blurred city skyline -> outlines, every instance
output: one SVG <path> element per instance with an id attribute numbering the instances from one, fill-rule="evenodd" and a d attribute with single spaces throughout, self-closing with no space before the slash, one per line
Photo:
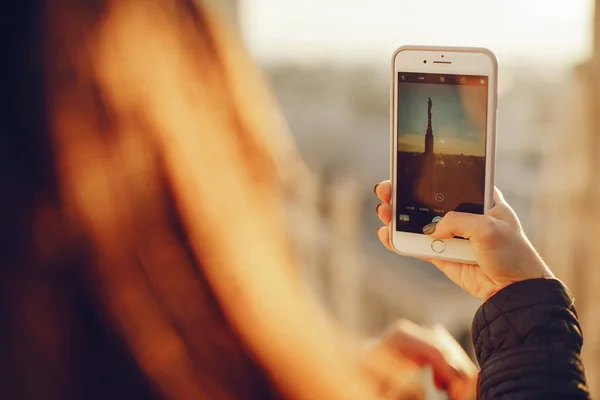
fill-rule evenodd
<path id="1" fill-rule="evenodd" d="M 505 0 L 501 2 L 492 0 L 422 0 L 418 2 L 406 0 L 304 0 L 300 2 L 293 0 L 239 0 L 239 17 L 242 33 L 251 51 L 261 62 L 274 63 L 286 62 L 305 63 L 333 62 L 338 63 L 348 62 L 374 64 L 388 63 L 393 49 L 405 44 L 479 46 L 488 47 L 498 55 L 502 62 L 544 61 L 557 66 L 572 65 L 586 59 L 591 52 L 592 4 L 591 0 Z"/>

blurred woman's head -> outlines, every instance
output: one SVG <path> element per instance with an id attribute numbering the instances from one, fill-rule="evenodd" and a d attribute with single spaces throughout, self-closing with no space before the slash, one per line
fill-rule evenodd
<path id="1" fill-rule="evenodd" d="M 4 398 L 70 399 L 77 398 L 263 399 L 283 394 L 295 399 L 368 398 L 373 383 L 337 348 L 330 325 L 312 307 L 294 269 L 285 232 L 281 183 L 296 157 L 258 73 L 238 43 L 207 11 L 190 0 L 68 0 L 20 1 L 0 16 L 5 58 L 1 67 L 5 80 L 0 125 L 1 228 L 3 263 L 0 282 L 2 376 L 0 383 Z"/>

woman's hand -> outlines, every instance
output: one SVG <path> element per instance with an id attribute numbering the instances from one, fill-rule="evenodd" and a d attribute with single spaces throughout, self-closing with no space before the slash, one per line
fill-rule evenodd
<path id="1" fill-rule="evenodd" d="M 500 191 L 495 189 L 494 206 L 484 215 L 455 212 L 448 212 L 439 223 L 430 224 L 424 227 L 424 232 L 439 240 L 460 236 L 470 240 L 473 247 L 477 265 L 465 264 L 441 260 L 429 260 L 448 276 L 452 281 L 477 298 L 486 300 L 505 287 L 520 281 L 538 278 L 554 278 L 552 273 L 528 240 L 515 213 L 505 201 Z M 375 193 L 382 202 L 377 208 L 378 217 L 386 226 L 378 229 L 378 235 L 383 244 L 391 251 L 389 226 L 392 216 L 391 201 L 391 185 L 389 181 L 385 181 L 375 186 Z"/>
<path id="2" fill-rule="evenodd" d="M 403 320 L 394 324 L 379 338 L 370 345 L 369 353 L 374 354 L 379 350 L 387 351 L 397 358 L 409 361 L 419 367 L 431 367 L 436 387 L 448 393 L 450 400 L 474 400 L 476 396 L 476 388 L 478 369 L 469 358 L 462 348 L 446 330 L 440 326 L 430 329 L 416 325 L 408 321 Z M 402 396 L 391 396 L 391 398 L 402 398 Z"/>

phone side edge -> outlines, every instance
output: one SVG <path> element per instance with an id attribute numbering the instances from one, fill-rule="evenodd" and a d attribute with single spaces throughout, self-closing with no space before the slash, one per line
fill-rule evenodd
<path id="1" fill-rule="evenodd" d="M 486 194 L 488 206 L 484 211 L 485 213 L 494 206 L 495 179 L 496 171 L 497 141 L 497 118 L 499 102 L 498 88 L 499 70 L 499 64 L 496 55 L 489 49 L 482 48 L 482 53 L 488 56 L 492 65 L 493 77 L 493 87 L 492 85 L 493 94 L 492 98 L 493 104 L 490 106 L 492 123 L 488 134 L 489 146 L 490 148 L 488 152 L 486 148 L 487 156 L 489 160 L 486 167 L 489 171 L 486 171 L 486 184 L 489 188 Z"/>
<path id="2" fill-rule="evenodd" d="M 396 192 L 395 159 L 395 139 L 394 135 L 395 129 L 395 113 L 396 103 L 395 96 L 397 88 L 396 73 L 396 59 L 399 53 L 406 50 L 406 48 L 411 46 L 403 46 L 396 49 L 393 54 L 391 60 L 390 98 L 390 174 L 389 172 L 391 189 L 390 203 L 391 207 L 391 219 L 389 229 L 389 240 L 391 249 L 396 253 L 401 254 L 395 244 L 394 237 L 394 233 L 396 230 L 396 205 L 397 201 L 396 196 Z"/>

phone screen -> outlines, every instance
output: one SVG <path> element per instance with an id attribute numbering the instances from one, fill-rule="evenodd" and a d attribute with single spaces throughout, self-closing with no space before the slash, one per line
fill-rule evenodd
<path id="1" fill-rule="evenodd" d="M 402 232 L 421 233 L 424 226 L 440 219 L 449 211 L 456 211 L 483 214 L 484 210 L 486 166 L 486 139 L 488 96 L 488 76 L 411 73 L 399 72 L 397 92 L 397 183 L 396 230 Z"/>

